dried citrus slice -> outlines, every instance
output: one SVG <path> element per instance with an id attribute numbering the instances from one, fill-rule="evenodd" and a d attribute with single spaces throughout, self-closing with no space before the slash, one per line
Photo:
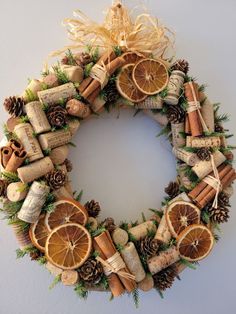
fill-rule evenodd
<path id="1" fill-rule="evenodd" d="M 144 94 L 136 87 L 136 86 L 133 81 L 132 77 L 132 73 L 134 66 L 134 64 L 128 64 L 123 67 L 117 77 L 116 84 L 117 88 L 119 92 L 122 96 L 130 101 L 135 103 L 143 100 L 148 96 Z"/>
<path id="2" fill-rule="evenodd" d="M 143 93 L 148 95 L 152 95 L 156 94 L 160 92 L 167 86 L 169 78 L 168 71 L 164 63 L 159 60 L 151 59 L 142 59 L 135 65 L 133 70 L 132 77 L 135 84 L 139 90 Z"/>
<path id="3" fill-rule="evenodd" d="M 87 229 L 81 225 L 76 223 L 67 223 L 56 228 L 50 233 L 47 239 L 45 249 L 46 247 L 46 256 L 47 260 L 56 266 L 63 269 L 75 269 L 79 267 L 86 261 L 90 254 L 92 245 L 92 240 L 90 235 Z"/>
<path id="4" fill-rule="evenodd" d="M 193 204 L 188 202 L 182 201 L 176 201 L 171 204 L 167 207 L 166 214 L 166 218 L 167 224 L 172 235 L 175 237 L 179 234 L 188 226 L 194 224 L 199 224 L 200 222 L 200 210 Z"/>
<path id="5" fill-rule="evenodd" d="M 32 224 L 31 225 L 29 232 L 30 238 L 35 247 L 37 247 L 40 251 L 45 252 L 45 245 L 49 232 L 49 230 L 45 224 L 45 214 L 41 214 L 37 222 L 36 222 Z"/>
<path id="6" fill-rule="evenodd" d="M 48 228 L 50 231 L 57 227 L 66 223 L 72 222 L 82 224 L 80 225 L 85 225 L 88 217 L 86 209 L 78 202 L 74 200 L 68 200 L 64 199 L 54 203 L 54 210 L 50 212 L 47 213 L 45 219 L 45 223 Z"/>
<path id="7" fill-rule="evenodd" d="M 142 59 L 146 58 L 141 54 L 141 53 L 133 51 L 128 51 L 130 52 L 127 52 L 123 54 L 122 53 L 122 57 L 125 61 L 125 64 L 135 64 Z"/>
<path id="8" fill-rule="evenodd" d="M 195 225 L 190 225 L 190 226 L 183 230 L 177 238 L 177 246 L 179 250 L 180 254 L 181 257 L 187 260 L 192 262 L 194 261 L 198 261 L 206 257 L 210 252 L 213 247 L 214 242 L 214 238 L 211 231 L 205 226 L 200 224 L 193 224 Z"/>

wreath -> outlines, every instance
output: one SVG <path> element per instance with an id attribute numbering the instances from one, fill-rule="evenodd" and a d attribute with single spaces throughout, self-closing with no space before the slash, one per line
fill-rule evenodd
<path id="1" fill-rule="evenodd" d="M 160 24 L 159 20 L 147 13 L 130 12 L 120 1 L 115 1 L 108 11 L 103 23 L 99 24 L 91 20 L 80 11 L 75 11 L 75 18 L 64 21 L 73 44 L 52 53 L 53 57 L 62 55 L 60 61 L 44 68 L 40 79 L 32 79 L 21 96 L 13 96 L 6 98 L 3 104 L 10 116 L 4 127 L 5 136 L 1 143 L 1 170 L 0 191 L 4 216 L 14 231 L 18 242 L 17 258 L 29 255 L 31 259 L 46 267 L 55 276 L 52 287 L 59 282 L 67 286 L 73 286 L 76 293 L 85 299 L 91 290 L 110 291 L 113 298 L 126 293 L 132 293 L 136 306 L 138 303 L 138 290 L 149 291 L 154 288 L 162 295 L 164 290 L 171 287 L 174 281 L 186 267 L 195 268 L 197 263 L 208 255 L 218 240 L 219 224 L 227 222 L 229 215 L 229 199 L 233 193 L 232 184 L 236 176 L 232 165 L 233 159 L 232 148 L 226 141 L 231 136 L 223 124 L 228 119 L 228 115 L 219 113 L 220 105 L 211 103 L 205 92 L 205 87 L 189 75 L 189 63 L 185 60 L 176 60 L 173 55 L 174 36 L 170 30 Z M 163 127 L 159 135 L 165 135 L 171 143 L 177 162 L 177 178 L 165 188 L 166 196 L 159 209 L 151 209 L 148 218 L 142 213 L 142 221 L 116 223 L 113 218 L 99 219 L 100 205 L 95 199 L 81 204 L 82 191 L 74 194 L 69 180 L 72 164 L 67 158 L 73 135 L 77 132 L 81 123 L 105 110 L 110 111 L 113 107 L 124 108 L 134 108 L 134 116 L 143 111 Z"/>

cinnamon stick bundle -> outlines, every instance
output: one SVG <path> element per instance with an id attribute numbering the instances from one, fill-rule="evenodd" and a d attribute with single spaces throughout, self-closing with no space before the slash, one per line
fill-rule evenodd
<path id="1" fill-rule="evenodd" d="M 2 167 L 4 168 L 8 165 L 7 164 L 11 157 L 12 153 L 12 148 L 10 147 L 9 147 L 6 146 L 2 147 L 0 152 L 1 162 Z"/>
<path id="2" fill-rule="evenodd" d="M 15 150 L 17 151 L 13 151 L 13 152 L 10 159 L 9 160 L 5 169 L 7 171 L 12 172 L 16 172 L 18 168 L 22 165 L 27 156 L 27 152 L 25 150 L 19 151 Z"/>

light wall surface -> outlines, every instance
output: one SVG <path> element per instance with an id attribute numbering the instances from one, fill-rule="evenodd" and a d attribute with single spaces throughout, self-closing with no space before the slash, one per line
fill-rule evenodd
<path id="1" fill-rule="evenodd" d="M 172 289 L 166 292 L 163 301 L 155 291 L 146 294 L 140 293 L 140 307 L 137 311 L 133 305 L 132 297 L 125 296 L 110 302 L 108 294 L 92 293 L 86 302 L 80 300 L 71 289 L 58 284 L 52 292 L 47 289 L 54 278 L 45 270 L 28 259 L 16 260 L 15 255 L 16 243 L 11 228 L 7 226 L 5 221 L 0 221 L 0 314 L 70 314 L 81 313 L 85 314 L 100 313 L 104 314 L 129 313 L 187 314 L 235 314 L 236 247 L 235 242 L 236 206 L 236 198 L 233 197 L 229 223 L 222 226 L 221 239 L 210 256 L 199 265 L 196 270 L 186 270 L 181 276 L 181 281 L 176 281 Z M 115 111 L 111 115 L 103 114 L 98 118 L 92 119 L 82 124 L 79 132 L 74 140 L 78 147 L 71 149 L 70 157 L 74 165 L 72 180 L 76 190 L 84 189 L 83 202 L 93 198 L 99 201 L 102 207 L 102 218 L 113 216 L 116 221 L 138 219 L 142 211 L 148 215 L 148 208 L 158 208 L 164 195 L 164 188 L 170 180 L 175 178 L 175 162 L 166 139 L 154 137 L 161 130 L 156 123 L 142 114 L 133 117 L 133 112 L 128 110 L 119 112 Z M 235 77 L 236 35 L 235 37 L 236 0 L 151 0 L 144 2 L 154 14 L 159 17 L 165 24 L 176 32 L 177 57 L 186 58 L 190 63 L 191 75 L 198 78 L 199 82 L 206 83 L 209 97 L 214 102 L 222 102 L 222 112 L 230 113 L 232 119 L 227 125 L 232 132 L 236 132 Z M 63 18 L 72 16 L 73 9 L 79 8 L 92 18 L 101 21 L 103 11 L 112 2 L 107 0 L 92 1 L 58 0 L 43 0 L 39 1 L 21 0 L 0 0 L 0 100 L 3 104 L 4 97 L 20 93 L 27 84 L 27 78 L 37 78 L 50 51 L 63 47 L 67 43 L 65 30 L 60 25 Z M 2 125 L 8 116 L 1 107 L 0 122 Z M 134 2 L 126 0 L 132 6 Z"/>

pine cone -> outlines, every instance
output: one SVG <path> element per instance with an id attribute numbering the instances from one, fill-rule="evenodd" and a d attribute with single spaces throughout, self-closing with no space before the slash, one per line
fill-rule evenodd
<path id="1" fill-rule="evenodd" d="M 172 199 L 178 195 L 179 193 L 179 184 L 177 182 L 173 182 L 171 181 L 165 189 L 165 193 Z"/>
<path id="2" fill-rule="evenodd" d="M 214 208 L 212 207 L 209 211 L 211 221 L 217 223 L 223 223 L 228 221 L 229 217 L 229 209 L 223 206 L 218 206 L 218 208 Z"/>
<path id="3" fill-rule="evenodd" d="M 78 271 L 81 279 L 85 282 L 89 284 L 95 284 L 99 283 L 103 275 L 103 268 L 100 262 L 99 262 L 93 258 L 89 258 L 79 269 Z"/>
<path id="4" fill-rule="evenodd" d="M 71 161 L 68 159 L 67 158 L 64 162 L 65 167 L 66 165 L 67 172 L 71 172 L 73 170 L 73 166 Z"/>
<path id="5" fill-rule="evenodd" d="M 6 180 L 2 180 L 1 178 L 0 183 L 0 197 L 6 198 L 7 194 L 7 190 L 8 182 Z"/>
<path id="6" fill-rule="evenodd" d="M 47 117 L 50 124 L 52 126 L 57 128 L 58 127 L 62 127 L 67 124 L 68 119 L 68 115 L 66 109 L 58 105 L 53 105 L 55 106 L 50 106 L 49 110 L 47 112 Z"/>
<path id="7" fill-rule="evenodd" d="M 176 105 L 169 105 L 168 107 L 167 114 L 167 118 L 170 123 L 180 123 L 184 121 L 185 117 L 185 111 L 180 106 Z"/>
<path id="8" fill-rule="evenodd" d="M 30 253 L 30 257 L 32 261 L 35 260 L 36 260 L 43 255 L 42 254 L 38 249 L 37 251 L 31 252 Z"/>
<path id="9" fill-rule="evenodd" d="M 65 56 L 61 59 L 60 63 L 61 61 L 61 64 L 65 65 L 69 65 L 69 58 L 66 56 Z"/>
<path id="10" fill-rule="evenodd" d="M 209 161 L 211 158 L 211 149 L 206 147 L 201 147 L 203 148 L 199 148 L 196 153 L 199 159 L 203 161 Z"/>
<path id="11" fill-rule="evenodd" d="M 157 239 L 153 239 L 152 237 L 148 236 L 147 235 L 144 239 L 140 240 L 137 246 L 138 246 L 138 250 L 141 254 L 145 256 L 150 257 L 154 256 L 157 252 L 159 247 L 159 243 Z"/>
<path id="12" fill-rule="evenodd" d="M 229 198 L 224 192 L 221 192 L 218 197 L 218 204 L 221 206 L 230 207 Z"/>
<path id="13" fill-rule="evenodd" d="M 85 207 L 87 210 L 89 216 L 92 217 L 96 218 L 99 214 L 101 209 L 99 203 L 94 200 L 92 200 L 87 202 L 86 201 Z"/>
<path id="14" fill-rule="evenodd" d="M 4 104 L 3 104 L 6 110 L 10 115 L 14 117 L 18 117 L 22 115 L 23 115 L 23 108 L 25 104 L 23 98 L 15 96 L 11 97 L 9 97 L 5 99 Z"/>
<path id="15" fill-rule="evenodd" d="M 104 227 L 111 233 L 116 229 L 116 226 L 114 222 L 114 219 L 110 217 L 107 218 L 100 224 Z"/>
<path id="16" fill-rule="evenodd" d="M 49 173 L 45 176 L 48 184 L 51 188 L 51 189 L 56 190 L 60 188 L 65 185 L 66 181 L 66 175 L 64 171 L 60 170 L 55 170 Z"/>
<path id="17" fill-rule="evenodd" d="M 174 264 L 170 266 L 154 275 L 153 276 L 154 281 L 154 285 L 158 290 L 163 291 L 171 287 L 174 281 L 176 276 L 178 275 L 177 268 L 176 264 Z"/>
<path id="18" fill-rule="evenodd" d="M 105 97 L 104 97 L 107 104 L 115 104 L 117 100 L 118 100 L 120 96 L 116 87 L 116 83 L 114 79 L 110 79 L 108 83 L 103 90 Z"/>
<path id="19" fill-rule="evenodd" d="M 174 70 L 178 70 L 184 72 L 186 74 L 188 73 L 189 69 L 189 63 L 185 60 L 177 60 L 174 64 L 171 69 Z"/>
<path id="20" fill-rule="evenodd" d="M 89 53 L 83 52 L 75 55 L 75 59 L 78 65 L 82 66 L 80 67 L 85 67 L 85 66 L 93 61 L 91 55 Z"/>
<path id="21" fill-rule="evenodd" d="M 222 125 L 218 124 L 216 124 L 215 127 L 215 132 L 219 132 L 220 133 L 224 132 L 224 127 Z"/>

